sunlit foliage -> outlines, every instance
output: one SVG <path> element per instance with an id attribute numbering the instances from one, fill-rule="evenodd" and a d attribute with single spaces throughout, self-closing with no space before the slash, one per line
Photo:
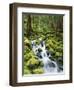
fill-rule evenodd
<path id="1" fill-rule="evenodd" d="M 61 64 L 59 65 L 63 65 L 63 16 L 61 15 L 42 15 L 28 14 L 24 14 L 23 17 L 24 21 L 23 19 L 24 23 L 23 21 L 24 27 L 23 26 L 24 30 L 24 74 L 40 74 L 44 72 L 43 67 L 43 62 L 38 60 L 37 56 L 36 56 L 32 50 L 31 43 L 32 40 L 36 40 L 38 45 L 39 41 L 39 38 L 42 38 L 42 40 L 45 40 L 46 48 L 48 49 L 52 56 L 51 59 L 54 60 L 58 61 Z"/>

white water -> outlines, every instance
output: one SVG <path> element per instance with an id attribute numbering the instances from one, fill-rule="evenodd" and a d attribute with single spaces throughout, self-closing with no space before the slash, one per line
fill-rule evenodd
<path id="1" fill-rule="evenodd" d="M 43 70 L 44 68 L 44 73 L 57 73 L 58 71 L 58 66 L 56 62 L 51 60 L 51 59 L 48 58 L 52 56 L 51 55 L 50 52 L 48 56 L 47 54 L 47 51 L 45 46 L 45 42 L 44 41 L 40 41 L 42 42 L 38 45 L 36 45 L 36 40 L 34 40 L 30 43 L 32 43 L 32 49 L 35 55 L 39 57 L 37 58 L 42 61 L 44 65 Z M 38 51 L 40 48 L 41 52 Z M 40 40 L 41 40 L 41 39 L 40 38 Z"/>

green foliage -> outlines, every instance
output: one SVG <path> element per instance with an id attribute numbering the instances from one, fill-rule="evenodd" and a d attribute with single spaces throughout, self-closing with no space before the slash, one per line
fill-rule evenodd
<path id="1" fill-rule="evenodd" d="M 52 57 L 50 58 L 53 60 L 57 60 L 61 57 L 63 57 L 63 16 L 59 15 L 41 15 L 27 14 L 29 15 L 24 15 L 24 20 L 23 24 L 24 22 L 24 28 L 23 26 L 24 30 L 24 74 L 39 74 L 44 73 L 43 68 L 43 62 L 38 60 L 37 56 L 36 56 L 32 50 L 31 46 L 31 42 L 32 40 L 36 40 L 36 44 L 39 44 L 40 42 L 39 38 L 42 38 L 40 39 L 45 40 L 45 43 L 47 48 L 51 53 Z M 60 62 L 59 63 L 63 64 L 63 60 Z"/>
<path id="2" fill-rule="evenodd" d="M 25 40 L 28 41 L 28 42 L 25 42 L 25 44 L 26 46 L 25 45 L 26 49 L 25 47 L 24 54 L 24 74 L 35 74 L 37 68 L 37 72 L 42 73 L 43 73 L 42 69 L 43 65 L 43 62 L 38 60 L 38 58 L 30 48 L 29 48 L 27 43 L 29 42 L 31 41 Z M 39 71 L 39 69 L 40 69 L 40 70 Z M 34 70 L 35 70 L 35 71 L 34 72 Z"/>
<path id="3" fill-rule="evenodd" d="M 24 69 L 24 74 L 31 74 L 30 70 L 25 68 Z"/>
<path id="4" fill-rule="evenodd" d="M 44 72 L 43 68 L 36 68 L 38 69 L 34 69 L 33 72 L 33 73 L 38 74 L 42 74 Z"/>
<path id="5" fill-rule="evenodd" d="M 57 40 L 57 38 L 53 38 L 55 37 L 51 38 L 53 37 L 49 38 L 46 40 L 46 46 L 47 46 L 49 51 L 52 52 L 52 57 L 53 55 L 54 59 L 59 60 L 57 59 L 63 55 L 63 42 Z"/>

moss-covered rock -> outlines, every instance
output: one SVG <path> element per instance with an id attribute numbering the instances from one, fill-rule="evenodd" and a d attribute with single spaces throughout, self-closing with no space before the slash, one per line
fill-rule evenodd
<path id="1" fill-rule="evenodd" d="M 31 71 L 28 69 L 24 69 L 24 74 L 31 74 Z"/>
<path id="2" fill-rule="evenodd" d="M 34 69 L 33 72 L 35 74 L 42 74 L 44 72 L 43 68 L 36 68 L 38 69 Z"/>

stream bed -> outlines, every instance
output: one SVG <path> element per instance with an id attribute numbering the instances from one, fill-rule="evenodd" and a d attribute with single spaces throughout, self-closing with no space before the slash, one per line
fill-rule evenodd
<path id="1" fill-rule="evenodd" d="M 46 49 L 45 41 L 44 41 L 40 39 L 40 43 L 38 44 L 36 44 L 36 40 L 32 40 L 31 42 L 32 46 L 32 49 L 34 53 L 38 58 L 38 60 L 42 61 L 44 65 L 43 67 L 44 71 L 44 73 L 51 73 L 51 74 L 55 73 L 59 73 L 63 71 L 63 70 L 59 68 L 59 63 L 58 65 L 57 60 L 54 61 L 49 58 L 52 57 L 50 52 Z M 63 69 L 63 66 L 62 67 Z"/>

